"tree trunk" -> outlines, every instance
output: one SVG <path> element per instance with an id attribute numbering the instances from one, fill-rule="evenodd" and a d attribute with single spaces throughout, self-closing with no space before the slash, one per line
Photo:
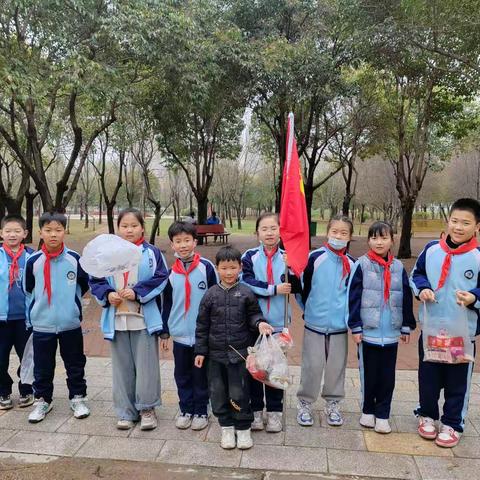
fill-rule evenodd
<path id="1" fill-rule="evenodd" d="M 353 197 L 349 192 L 346 192 L 342 204 L 342 214 L 346 216 L 349 216 L 350 206 L 351 201 Z"/>
<path id="2" fill-rule="evenodd" d="M 89 228 L 89 221 L 88 204 L 86 200 L 84 204 L 84 209 L 85 219 L 84 228 L 87 229 Z"/>
<path id="3" fill-rule="evenodd" d="M 98 207 L 99 211 L 98 218 L 98 224 L 101 225 L 102 223 L 102 193 L 100 193 L 99 196 L 99 203 Z"/>
<path id="4" fill-rule="evenodd" d="M 415 200 L 407 200 L 402 203 L 401 211 L 402 219 L 402 228 L 400 240 L 398 253 L 397 257 L 400 259 L 406 259 L 411 257 L 411 246 L 412 224 L 413 214 L 415 206 Z"/>
<path id="5" fill-rule="evenodd" d="M 363 224 L 365 221 L 365 204 L 362 204 L 361 207 L 360 219 L 360 223 Z"/>
<path id="6" fill-rule="evenodd" d="M 26 202 L 26 229 L 29 231 L 25 240 L 26 243 L 32 243 L 33 239 L 33 229 L 34 207 L 34 201 L 38 193 L 30 193 L 29 191 L 25 194 Z"/>
<path id="7" fill-rule="evenodd" d="M 197 216 L 198 224 L 206 224 L 208 208 L 208 197 L 206 196 L 198 196 L 197 198 L 198 212 Z"/>
<path id="8" fill-rule="evenodd" d="M 154 219 L 153 224 L 151 230 L 149 241 L 150 244 L 155 245 L 155 241 L 157 233 L 159 229 L 160 222 L 161 216 L 161 206 L 159 202 L 155 204 L 154 213 Z"/>
<path id="9" fill-rule="evenodd" d="M 106 206 L 108 230 L 110 234 L 115 234 L 114 219 L 114 209 L 116 201 L 111 203 L 107 203 Z"/>
<path id="10" fill-rule="evenodd" d="M 241 230 L 242 228 L 242 222 L 241 218 L 242 218 L 241 206 L 237 205 L 236 210 L 237 220 L 237 224 L 238 230 Z"/>

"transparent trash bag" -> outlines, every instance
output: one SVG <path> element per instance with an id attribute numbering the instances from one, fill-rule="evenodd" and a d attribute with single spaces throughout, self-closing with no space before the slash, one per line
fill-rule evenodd
<path id="1" fill-rule="evenodd" d="M 247 368 L 253 378 L 272 387 L 284 390 L 289 386 L 291 382 L 289 374 L 287 359 L 280 345 L 275 337 L 271 335 L 260 335 L 257 340 L 254 346 L 248 348 L 248 355 L 246 361 Z"/>
<path id="2" fill-rule="evenodd" d="M 424 354 L 424 361 L 451 364 L 474 362 L 474 347 L 469 334 L 467 311 L 465 307 L 459 306 L 454 321 L 449 317 L 445 317 L 443 310 L 434 306 L 428 307 L 424 302 L 423 307 L 423 314 L 422 331 Z"/>
<path id="3" fill-rule="evenodd" d="M 138 266 L 141 260 L 142 252 L 141 248 L 130 242 L 123 239 L 116 235 L 108 234 L 101 234 L 86 244 L 80 259 L 80 264 L 87 273 L 95 277 L 106 277 L 121 273 L 127 272 Z"/>
<path id="4" fill-rule="evenodd" d="M 22 384 L 32 385 L 34 380 L 34 366 L 33 343 L 33 334 L 31 334 L 28 339 L 25 346 L 23 355 L 21 363 L 20 374 L 20 379 Z"/>
<path id="5" fill-rule="evenodd" d="M 272 336 L 275 338 L 279 345 L 282 349 L 284 351 L 290 350 L 294 345 L 293 339 L 290 333 L 288 328 L 283 328 L 282 332 L 276 333 Z"/>

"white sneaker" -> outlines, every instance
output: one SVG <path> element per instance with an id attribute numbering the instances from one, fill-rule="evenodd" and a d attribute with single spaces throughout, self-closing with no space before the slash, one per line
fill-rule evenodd
<path id="1" fill-rule="evenodd" d="M 328 401 L 325 407 L 325 412 L 327 419 L 327 423 L 332 426 L 339 426 L 343 425 L 344 421 L 343 415 L 340 410 L 338 401 Z"/>
<path id="2" fill-rule="evenodd" d="M 74 417 L 78 419 L 82 419 L 88 417 L 90 414 L 90 410 L 87 403 L 87 396 L 76 395 L 73 399 L 70 400 L 70 408 L 74 413 Z"/>
<path id="3" fill-rule="evenodd" d="M 419 416 L 419 423 L 417 431 L 421 437 L 430 440 L 435 440 L 438 434 L 435 422 L 432 418 L 428 417 L 423 417 Z"/>
<path id="4" fill-rule="evenodd" d="M 359 421 L 360 425 L 367 428 L 374 428 L 375 426 L 375 416 L 372 414 L 365 414 L 363 412 Z"/>
<path id="5" fill-rule="evenodd" d="M 146 409 L 141 411 L 140 414 L 141 418 L 140 425 L 140 429 L 143 430 L 152 430 L 156 428 L 158 424 L 156 415 L 154 407 L 150 409 Z"/>
<path id="6" fill-rule="evenodd" d="M 282 417 L 282 412 L 267 412 L 267 418 L 266 431 L 270 433 L 276 433 L 281 432 L 283 428 Z"/>
<path id="7" fill-rule="evenodd" d="M 264 429 L 263 411 L 255 411 L 254 414 L 254 420 L 251 425 L 251 430 L 254 431 L 260 431 Z"/>
<path id="8" fill-rule="evenodd" d="M 177 417 L 176 421 L 175 426 L 180 429 L 187 429 L 191 426 L 192 422 L 192 415 L 188 413 L 182 413 Z"/>
<path id="9" fill-rule="evenodd" d="M 253 445 L 253 441 L 251 437 L 251 430 L 249 429 L 247 430 L 239 430 L 236 432 L 237 436 L 237 445 L 236 443 L 237 448 L 243 450 L 251 448 Z"/>
<path id="10" fill-rule="evenodd" d="M 208 415 L 194 415 L 191 425 L 191 429 L 197 431 L 205 429 L 208 425 L 209 424 Z"/>
<path id="11" fill-rule="evenodd" d="M 299 425 L 304 426 L 312 426 L 314 422 L 311 410 L 311 404 L 303 400 L 299 400 L 297 407 L 297 421 Z"/>
<path id="12" fill-rule="evenodd" d="M 135 423 L 134 421 L 123 419 L 121 419 L 117 421 L 117 429 L 122 430 L 128 430 L 134 427 Z"/>
<path id="13" fill-rule="evenodd" d="M 374 428 L 377 433 L 388 434 L 392 432 L 388 419 L 382 419 L 376 418 L 375 421 L 375 426 Z"/>
<path id="14" fill-rule="evenodd" d="M 439 432 L 435 440 L 436 445 L 442 447 L 447 448 L 451 448 L 456 446 L 459 442 L 462 433 L 455 431 L 452 427 L 445 425 L 441 425 Z"/>
<path id="15" fill-rule="evenodd" d="M 231 449 L 235 448 L 236 444 L 235 434 L 235 430 L 233 426 L 229 427 L 222 427 L 221 443 L 221 447 L 224 449 Z"/>
<path id="16" fill-rule="evenodd" d="M 34 406 L 34 410 L 29 414 L 28 421 L 31 423 L 37 423 L 43 420 L 46 416 L 52 409 L 52 404 L 45 402 L 43 398 L 35 400 Z"/>

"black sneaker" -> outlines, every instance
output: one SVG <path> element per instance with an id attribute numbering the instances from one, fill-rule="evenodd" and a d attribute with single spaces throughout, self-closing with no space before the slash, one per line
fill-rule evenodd
<path id="1" fill-rule="evenodd" d="M 33 394 L 27 394 L 29 395 L 21 396 L 19 397 L 18 406 L 20 408 L 25 408 L 32 405 L 34 402 L 34 398 Z"/>
<path id="2" fill-rule="evenodd" d="M 13 408 L 13 403 L 10 395 L 3 395 L 5 396 L 0 396 L 0 410 L 8 410 L 12 408 Z"/>

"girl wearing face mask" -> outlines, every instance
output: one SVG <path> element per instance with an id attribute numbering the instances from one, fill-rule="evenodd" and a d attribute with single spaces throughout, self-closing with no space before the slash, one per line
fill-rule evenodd
<path id="1" fill-rule="evenodd" d="M 297 422 L 304 427 L 313 425 L 311 406 L 318 398 L 323 376 L 322 398 L 326 401 L 325 412 L 328 424 L 336 426 L 342 425 L 344 420 L 338 402 L 344 398 L 344 384 L 347 359 L 347 328 L 345 319 L 347 300 L 347 281 L 355 259 L 346 252 L 353 233 L 353 223 L 347 216 L 335 215 L 327 225 L 327 242 L 320 248 L 310 253 L 308 263 L 302 278 L 303 288 L 302 299 L 304 307 L 304 316 L 305 326 L 302 357 L 301 382 L 297 395 L 298 400 Z"/>
<path id="2" fill-rule="evenodd" d="M 284 326 L 285 295 L 301 292 L 300 281 L 290 272 L 288 282 L 285 281 L 285 251 L 279 248 L 280 236 L 280 229 L 278 217 L 275 213 L 268 212 L 261 215 L 256 221 L 256 232 L 260 245 L 245 252 L 242 257 L 242 282 L 249 286 L 257 296 L 264 318 L 273 328 L 275 332 L 281 332 Z M 266 430 L 271 433 L 280 432 L 282 428 L 283 390 L 273 388 L 255 380 L 251 379 L 251 405 L 254 412 L 254 421 L 251 426 L 252 430 L 264 430 L 263 410 L 266 405 Z"/>

